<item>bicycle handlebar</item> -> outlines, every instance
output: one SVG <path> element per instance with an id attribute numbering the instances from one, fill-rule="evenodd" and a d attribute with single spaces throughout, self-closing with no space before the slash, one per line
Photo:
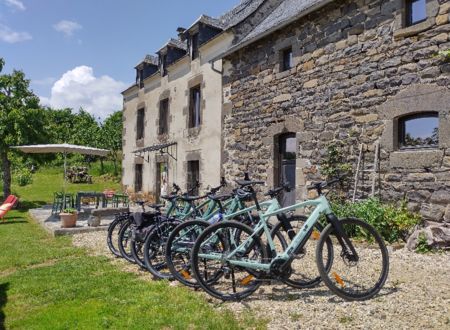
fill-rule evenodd
<path id="1" fill-rule="evenodd" d="M 282 183 L 282 185 L 276 188 L 271 189 L 263 195 L 268 196 L 269 196 L 272 198 L 276 197 L 278 195 L 283 191 L 290 192 L 291 190 L 291 188 L 289 184 L 287 183 Z"/>
<path id="2" fill-rule="evenodd" d="M 322 193 L 322 189 L 323 189 L 329 186 L 342 181 L 342 180 L 345 176 L 346 175 L 341 175 L 336 178 L 332 179 L 329 181 L 323 181 L 315 183 L 309 186 L 307 186 L 307 190 L 316 190 L 319 195 L 323 194 Z"/>

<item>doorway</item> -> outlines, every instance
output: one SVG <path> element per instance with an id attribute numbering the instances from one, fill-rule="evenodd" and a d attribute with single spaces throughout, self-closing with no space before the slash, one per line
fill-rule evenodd
<path id="1" fill-rule="evenodd" d="M 168 179 L 169 181 L 168 174 L 168 163 L 166 162 L 157 162 L 156 165 L 156 185 L 155 198 L 157 203 L 158 203 L 162 202 L 160 200 L 162 195 L 167 195 L 169 194 L 168 187 L 169 189 Z"/>
<path id="2" fill-rule="evenodd" d="M 275 176 L 277 185 L 281 185 L 283 183 L 288 183 L 291 188 L 291 192 L 283 192 L 279 199 L 280 203 L 283 207 L 295 204 L 296 200 L 296 195 L 295 191 L 296 183 L 296 133 L 285 133 L 278 136 L 278 143 L 275 143 L 276 147 L 275 151 L 275 172 L 276 170 Z"/>

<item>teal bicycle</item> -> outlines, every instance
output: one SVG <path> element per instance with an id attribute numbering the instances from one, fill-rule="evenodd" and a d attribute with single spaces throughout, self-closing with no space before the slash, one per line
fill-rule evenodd
<path id="1" fill-rule="evenodd" d="M 207 227 L 214 223 L 228 219 L 233 219 L 251 226 L 255 225 L 259 221 L 259 217 L 255 217 L 251 212 L 255 209 L 255 206 L 248 207 L 244 204 L 248 199 L 248 195 L 243 189 L 235 189 L 233 193 L 217 194 L 218 190 L 226 185 L 224 182 L 222 185 L 211 190 L 208 195 L 208 204 L 207 211 L 202 215 L 193 220 L 182 223 L 175 228 L 167 240 L 166 249 L 166 260 L 168 268 L 175 279 L 188 286 L 193 287 L 198 286 L 195 280 L 191 275 L 190 267 L 191 269 L 190 258 L 191 250 L 199 234 Z"/>
<path id="2" fill-rule="evenodd" d="M 340 178 L 331 181 L 317 183 L 307 188 L 317 191 L 318 198 L 282 208 L 276 199 L 272 199 L 268 208 L 264 211 L 256 204 L 261 220 L 254 229 L 236 221 L 224 221 L 206 228 L 200 235 L 194 245 L 191 256 L 192 270 L 197 282 L 208 294 L 223 300 L 240 300 L 252 294 L 265 281 L 275 279 L 288 283 L 291 276 L 301 264 L 293 262 L 302 251 L 314 231 L 315 226 L 323 214 L 328 224 L 322 232 L 316 246 L 315 261 L 321 278 L 329 289 L 342 298 L 349 300 L 364 300 L 372 297 L 379 292 L 387 279 L 389 267 L 389 257 L 384 241 L 373 227 L 361 220 L 354 218 L 338 219 L 331 210 L 328 200 L 322 192 L 324 188 L 340 181 Z M 306 207 L 312 207 L 313 211 L 289 243 L 279 252 L 276 247 L 267 222 L 271 216 L 275 216 Z"/>
<path id="3" fill-rule="evenodd" d="M 208 197 L 220 207 L 220 213 L 207 221 L 199 220 L 188 221 L 177 226 L 168 238 L 166 249 L 166 260 L 170 271 L 176 279 L 187 286 L 198 287 L 199 285 L 192 274 L 190 258 L 192 247 L 204 229 L 219 221 L 234 220 L 254 228 L 258 224 L 260 219 L 258 215 L 254 216 L 251 212 L 258 208 L 263 209 L 271 205 L 275 199 L 284 191 L 290 188 L 285 184 L 280 187 L 269 190 L 265 195 L 270 197 L 271 199 L 260 203 L 253 188 L 253 184 L 263 184 L 263 181 L 236 180 L 240 188 L 234 190 L 232 194 L 224 194 Z M 323 229 L 320 223 L 316 223 L 307 242 L 296 256 L 294 263 L 302 262 L 302 267 L 291 274 L 285 283 L 296 288 L 308 288 L 317 285 L 321 280 L 315 267 L 314 248 Z M 278 214 L 276 223 L 267 223 L 268 228 L 271 229 L 271 237 L 278 252 L 282 251 L 295 236 L 306 220 L 306 216 L 291 214 Z M 222 203 L 231 201 L 228 208 L 222 207 Z M 248 201 L 254 201 L 253 205 L 245 206 Z M 237 232 L 235 236 L 237 237 L 241 234 Z M 331 250 L 330 244 L 327 250 Z"/>

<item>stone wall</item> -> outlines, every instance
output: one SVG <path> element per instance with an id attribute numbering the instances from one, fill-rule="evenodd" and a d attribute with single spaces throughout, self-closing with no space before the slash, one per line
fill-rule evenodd
<path id="1" fill-rule="evenodd" d="M 450 4 L 446 1 L 429 0 L 427 4 L 428 20 L 413 27 L 404 28 L 404 1 L 398 0 L 388 1 L 360 0 L 356 1 L 336 1 L 251 45 L 228 56 L 224 62 L 224 109 L 229 109 L 224 120 L 225 173 L 228 179 L 241 175 L 242 171 L 248 168 L 254 177 L 273 183 L 274 153 L 277 135 L 286 132 L 296 132 L 298 146 L 296 179 L 298 199 L 306 196 L 305 186 L 310 182 L 321 178 L 320 165 L 328 145 L 336 139 L 347 145 L 348 159 L 355 167 L 360 142 L 368 145 L 368 155 L 372 154 L 375 141 L 381 141 L 380 193 L 383 200 L 398 201 L 406 197 L 410 208 L 421 213 L 425 219 L 450 222 L 450 149 L 450 66 L 434 55 L 440 50 L 450 49 Z M 426 151 L 399 151 L 396 145 L 396 121 L 398 116 L 422 111 L 437 111 L 439 115 L 439 148 Z M 280 73 L 280 51 L 292 46 L 294 58 L 294 68 Z"/>

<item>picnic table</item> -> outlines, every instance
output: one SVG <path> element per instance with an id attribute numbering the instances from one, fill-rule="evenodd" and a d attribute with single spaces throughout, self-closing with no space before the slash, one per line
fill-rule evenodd
<path id="1" fill-rule="evenodd" d="M 67 170 L 66 173 L 66 178 L 72 183 L 92 183 L 92 176 L 88 174 L 88 168 L 86 167 L 73 166 Z"/>
<path id="2" fill-rule="evenodd" d="M 76 198 L 76 202 L 75 204 L 78 211 L 82 210 L 81 209 L 81 199 L 84 198 L 95 198 L 96 202 L 96 207 L 97 209 L 100 204 L 100 199 L 102 208 L 105 208 L 107 205 L 107 199 L 104 193 L 100 192 L 84 192 L 82 191 L 77 193 Z"/>

